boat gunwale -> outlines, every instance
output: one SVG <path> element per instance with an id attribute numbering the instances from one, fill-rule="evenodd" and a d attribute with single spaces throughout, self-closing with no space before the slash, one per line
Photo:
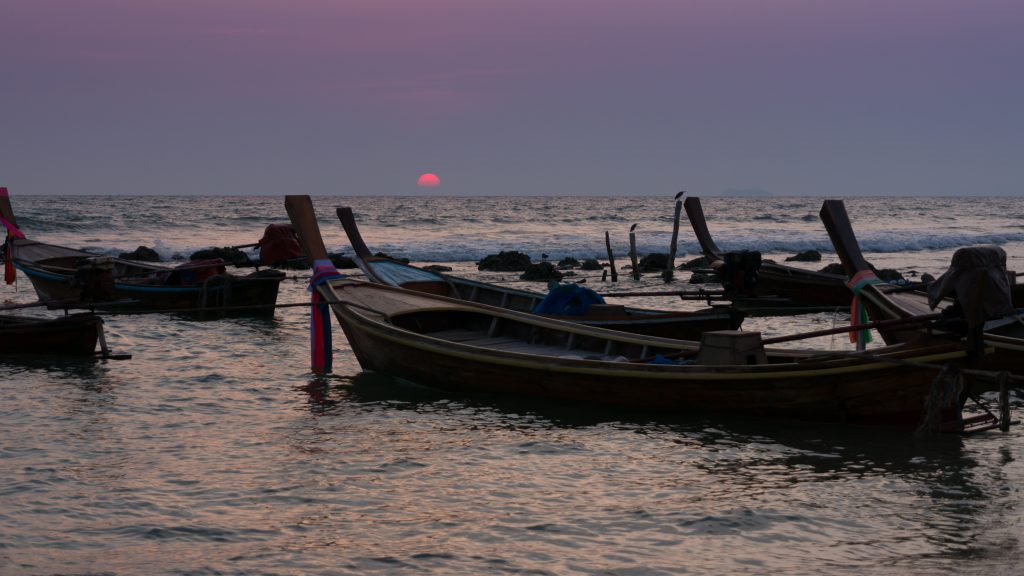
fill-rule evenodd
<path id="1" fill-rule="evenodd" d="M 696 381 L 701 380 L 777 380 L 817 378 L 892 369 L 893 364 L 884 360 L 928 363 L 966 357 L 966 351 L 930 352 L 914 356 L 914 348 L 902 348 L 900 356 L 886 357 L 877 360 L 864 356 L 849 356 L 820 360 L 826 366 L 816 366 L 795 361 L 790 362 L 754 365 L 704 365 L 700 364 L 676 365 L 646 364 L 542 355 L 543 361 L 537 360 L 538 354 L 509 351 L 457 342 L 406 329 L 371 317 L 349 306 L 337 293 L 334 284 L 346 281 L 338 280 L 317 287 L 328 300 L 342 323 L 354 321 L 360 323 L 360 328 L 388 341 L 453 358 L 479 360 L 485 355 L 487 362 L 509 367 L 523 367 L 567 373 L 622 377 L 632 379 L 646 379 Z M 798 355 L 811 361 L 814 355 L 833 356 L 832 352 L 815 352 L 808 358 L 806 353 Z M 500 309 L 479 305 L 492 310 L 479 310 L 496 316 Z M 388 286 L 373 285 L 374 289 L 407 290 Z M 593 335 L 593 330 L 566 330 L 566 331 Z M 438 307 L 439 310 L 452 311 L 459 307 Z M 559 323 L 554 327 L 561 329 L 571 328 Z M 639 344 L 653 339 L 641 338 Z M 518 320 L 516 314 L 506 316 Z M 465 307 L 467 311 L 474 311 L 472 307 Z M 354 280 L 347 285 L 357 285 Z M 598 329 L 602 332 L 620 333 Z M 677 343 L 687 342 L 668 340 Z"/>

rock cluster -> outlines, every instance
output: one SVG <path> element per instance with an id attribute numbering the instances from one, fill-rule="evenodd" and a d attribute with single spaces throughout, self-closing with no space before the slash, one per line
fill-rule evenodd
<path id="1" fill-rule="evenodd" d="M 527 255 L 517 251 L 503 251 L 496 255 L 492 254 L 487 256 L 478 263 L 478 270 L 483 271 L 525 271 L 531 263 L 531 258 Z"/>
<path id="2" fill-rule="evenodd" d="M 139 246 L 137 249 L 131 252 L 123 253 L 119 254 L 119 258 L 137 261 L 148 262 L 160 262 L 161 259 L 158 253 L 153 249 L 143 246 Z"/>
<path id="3" fill-rule="evenodd" d="M 700 256 L 682 264 L 677 269 L 684 270 L 690 270 L 700 268 L 705 268 L 709 266 L 710 262 L 708 258 L 704 256 Z"/>
<path id="4" fill-rule="evenodd" d="M 549 262 L 544 261 L 534 264 L 529 264 L 523 273 L 520 277 L 521 280 L 538 281 L 544 281 L 551 280 L 560 281 L 564 275 Z"/>
<path id="5" fill-rule="evenodd" d="M 811 249 L 786 258 L 787 262 L 791 261 L 806 262 L 820 262 L 822 258 L 821 253 L 816 250 Z"/>
<path id="6" fill-rule="evenodd" d="M 571 269 L 580 266 L 579 261 L 574 258 L 570 257 L 566 257 L 559 261 L 557 265 L 558 269 Z"/>
<path id="7" fill-rule="evenodd" d="M 246 254 L 237 248 L 229 247 L 215 247 L 196 251 L 189 256 L 189 260 L 204 260 L 221 258 L 225 263 L 240 267 L 247 267 L 255 265 Z"/>
<path id="8" fill-rule="evenodd" d="M 648 272 L 665 270 L 668 266 L 668 255 L 663 253 L 651 253 L 642 257 L 639 262 L 638 266 L 641 272 Z"/>

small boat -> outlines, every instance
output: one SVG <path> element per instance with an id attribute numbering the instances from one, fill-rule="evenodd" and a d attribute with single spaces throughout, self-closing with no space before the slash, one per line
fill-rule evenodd
<path id="1" fill-rule="evenodd" d="M 943 365 L 964 358 L 962 347 L 954 343 L 883 348 L 866 354 L 765 351 L 757 333 L 727 331 L 706 334 L 704 345 L 686 341 L 634 335 L 547 318 L 432 294 L 341 277 L 329 264 L 309 196 L 287 196 L 285 206 L 308 257 L 314 264 L 314 296 L 335 314 L 362 368 L 447 390 L 494 393 L 603 404 L 623 408 L 655 411 L 724 413 L 857 423 L 917 426 L 926 417 L 940 421 L 942 429 L 964 431 L 960 414 L 965 394 L 944 395 Z M 925 410 L 925 398 L 943 398 L 933 410 Z M 741 345 L 716 348 L 713 342 L 733 340 Z M 680 357 L 689 357 L 694 363 L 679 363 Z"/>
<path id="2" fill-rule="evenodd" d="M 100 317 L 90 313 L 78 313 L 51 319 L 6 315 L 0 315 L 0 355 L 49 355 L 70 356 L 93 355 L 102 330 L 103 322 Z"/>
<path id="3" fill-rule="evenodd" d="M 702 333 L 708 331 L 737 329 L 743 321 L 743 314 L 737 311 L 710 308 L 693 312 L 649 310 L 602 303 L 590 303 L 582 314 L 546 313 L 537 306 L 547 298 L 545 294 L 505 287 L 434 272 L 373 255 L 361 236 L 351 208 L 337 208 L 337 214 L 345 230 L 355 254 L 354 260 L 369 280 L 382 284 L 416 290 L 523 312 L 541 313 L 549 317 L 636 334 L 686 339 L 699 339 Z M 561 285 L 555 290 L 565 290 L 567 302 L 572 302 L 573 292 L 584 290 L 577 285 Z M 596 294 L 589 293 L 591 298 L 596 298 Z"/>
<path id="4" fill-rule="evenodd" d="M 69 302 L 110 310 L 124 310 L 140 312 L 172 311 L 194 313 L 207 312 L 273 316 L 280 282 L 286 277 L 280 270 L 264 269 L 242 276 L 227 273 L 224 262 L 219 259 L 187 263 L 174 268 L 99 255 L 84 251 L 10 236 L 7 244 L 14 267 L 29 278 L 40 300 Z M 0 214 L 9 224 L 17 226 L 6 189 L 0 189 Z"/>
<path id="5" fill-rule="evenodd" d="M 825 200 L 820 215 L 848 276 L 857 279 L 855 286 L 860 300 L 872 321 L 920 318 L 943 320 L 933 309 L 949 307 L 953 301 L 933 299 L 937 307 L 932 306 L 927 292 L 894 286 L 879 281 L 861 251 L 843 202 L 839 200 Z M 983 323 L 983 343 L 994 349 L 994 353 L 985 356 L 981 361 L 981 367 L 988 370 L 1005 370 L 1017 375 L 1024 375 L 1024 328 L 1009 303 L 1010 294 L 1003 296 L 1007 303 L 1003 306 L 1009 314 Z M 943 324 L 904 323 L 878 330 L 885 342 L 891 344 L 911 342 L 927 334 L 943 331 Z M 959 316 L 952 318 L 947 314 L 947 320 L 958 320 Z M 1005 273 L 1005 262 L 1001 273 Z"/>
<path id="6" fill-rule="evenodd" d="M 707 226 L 699 197 L 689 197 L 684 202 L 684 207 L 701 249 L 729 297 L 740 301 L 743 306 L 754 307 L 761 305 L 767 307 L 849 307 L 851 295 L 843 276 L 809 270 L 763 261 L 758 252 L 723 252 L 714 241 Z"/>

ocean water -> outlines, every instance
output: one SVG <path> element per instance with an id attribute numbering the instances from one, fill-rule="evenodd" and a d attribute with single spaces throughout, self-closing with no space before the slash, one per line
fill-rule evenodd
<path id="1" fill-rule="evenodd" d="M 1018 574 L 1024 557 L 1024 442 L 1020 427 L 1005 433 L 915 439 L 910 431 L 704 415 L 666 416 L 484 396 L 455 396 L 360 370 L 339 328 L 334 331 L 335 374 L 317 379 L 309 371 L 307 310 L 280 308 L 271 319 L 190 320 L 170 315 L 108 315 L 105 326 L 112 349 L 134 355 L 129 361 L 0 360 L 0 574 L 505 574 L 854 573 L 907 574 Z M 557 258 L 604 256 L 604 230 L 610 231 L 621 265 L 634 222 L 641 252 L 665 251 L 671 231 L 672 198 L 314 198 L 329 250 L 350 251 L 333 213 L 336 206 L 352 205 L 370 247 L 422 263 L 444 262 L 460 273 L 521 286 L 515 275 L 478 273 L 474 261 L 505 248 Z M 282 197 L 13 197 L 21 229 L 37 240 L 113 253 L 151 245 L 167 258 L 205 247 L 252 243 L 268 223 L 286 221 Z M 1011 268 L 1024 266 L 1024 199 L 862 198 L 846 202 L 868 258 L 881 266 L 938 275 L 961 245 L 996 242 L 1007 251 Z M 817 219 L 821 198 L 710 198 L 703 201 L 711 229 L 723 249 L 758 249 L 776 260 L 811 247 L 827 253 L 829 240 Z M 839 312 L 747 320 L 744 327 L 777 335 L 846 322 Z M 589 275 L 587 284 L 601 291 L 666 288 L 655 274 L 635 283 L 624 273 L 616 286 Z M 279 303 L 305 302 L 307 274 L 293 271 L 283 284 Z M 17 285 L 0 288 L 4 302 L 32 302 L 34 292 L 23 275 Z M 664 298 L 637 298 L 630 303 L 679 310 L 701 304 Z M 696 244 L 684 220 L 679 241 L 684 260 L 696 256 Z M 848 349 L 844 338 L 826 337 L 810 344 L 825 349 Z M 683 272 L 671 288 L 688 289 Z"/>

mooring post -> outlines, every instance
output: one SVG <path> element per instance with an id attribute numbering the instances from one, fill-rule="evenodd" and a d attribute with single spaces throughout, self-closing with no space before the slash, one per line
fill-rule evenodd
<path id="1" fill-rule="evenodd" d="M 997 380 L 999 384 L 999 407 L 1000 411 L 999 426 L 1000 430 L 1004 432 L 1008 432 L 1010 425 L 1009 385 L 1009 372 L 1003 371 L 998 374 Z"/>
<path id="2" fill-rule="evenodd" d="M 605 235 L 607 254 L 609 262 L 609 267 L 611 274 L 611 278 L 612 282 L 617 282 L 618 276 L 614 260 L 613 252 L 611 246 L 609 232 L 606 230 Z"/>
<path id="3" fill-rule="evenodd" d="M 632 275 L 634 280 L 637 281 L 640 279 L 640 272 L 638 264 L 636 245 L 636 239 L 635 230 L 638 224 L 633 224 L 630 229 L 629 233 L 630 251 L 630 256 L 632 267 Z"/>
<path id="4" fill-rule="evenodd" d="M 679 229 L 682 205 L 681 197 L 686 191 L 682 191 L 676 194 L 675 199 L 676 199 L 672 234 L 668 259 L 667 266 L 662 275 L 665 282 L 667 283 L 672 281 L 674 274 L 674 262 L 677 250 L 678 234 Z"/>

